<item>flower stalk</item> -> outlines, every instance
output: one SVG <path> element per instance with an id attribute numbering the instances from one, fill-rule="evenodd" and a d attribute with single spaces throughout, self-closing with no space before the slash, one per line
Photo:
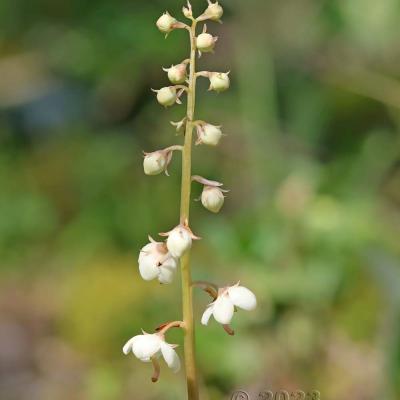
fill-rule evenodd
<path id="1" fill-rule="evenodd" d="M 192 24 L 189 30 L 191 47 L 187 96 L 187 108 L 186 123 L 184 147 L 182 153 L 182 171 L 181 194 L 180 219 L 181 224 L 188 224 L 190 211 L 191 180 L 192 142 L 194 122 L 196 87 L 196 33 L 197 21 L 193 19 Z M 193 301 L 192 282 L 190 260 L 190 250 L 181 258 L 182 296 L 182 304 L 183 320 L 185 325 L 184 332 L 184 361 L 186 373 L 188 400 L 198 400 L 199 396 L 198 379 L 196 367 L 195 352 L 195 335 L 193 309 Z"/>

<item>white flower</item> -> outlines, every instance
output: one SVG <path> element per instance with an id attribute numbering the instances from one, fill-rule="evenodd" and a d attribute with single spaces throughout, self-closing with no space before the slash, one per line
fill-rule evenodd
<path id="1" fill-rule="evenodd" d="M 211 146 L 217 146 L 219 143 L 222 136 L 221 126 L 216 126 L 211 124 L 205 123 L 206 124 L 201 124 L 197 125 L 197 133 L 198 139 L 196 143 L 197 144 L 205 144 Z"/>
<path id="2" fill-rule="evenodd" d="M 180 367 L 180 360 L 174 348 L 177 346 L 166 343 L 163 335 L 157 334 L 149 334 L 145 333 L 142 335 L 138 335 L 130 339 L 123 347 L 123 352 L 126 356 L 131 351 L 138 359 L 144 362 L 150 362 L 152 358 L 158 358 L 162 355 L 169 368 L 171 368 L 175 373 L 179 371 Z"/>
<path id="3" fill-rule="evenodd" d="M 152 90 L 157 93 L 157 101 L 162 105 L 166 107 L 174 105 L 177 101 L 178 99 L 179 101 L 178 96 L 176 88 L 173 86 L 168 86 L 170 87 L 165 87 L 158 90 Z"/>
<path id="4" fill-rule="evenodd" d="M 201 321 L 202 325 L 207 325 L 212 314 L 216 321 L 223 325 L 229 325 L 232 319 L 236 307 L 246 310 L 254 310 L 257 304 L 255 295 L 248 289 L 237 284 L 236 285 L 219 290 L 218 296 L 216 300 L 208 306 L 203 315 Z"/>
<path id="5" fill-rule="evenodd" d="M 211 34 L 207 33 L 203 33 L 196 37 L 196 45 L 197 49 L 201 52 L 207 53 L 208 52 L 212 52 L 215 46 L 215 44 L 218 38 L 217 37 L 213 37 Z"/>
<path id="6" fill-rule="evenodd" d="M 192 244 L 192 239 L 201 239 L 194 235 L 188 226 L 181 224 L 169 232 L 165 233 L 160 233 L 161 236 L 168 236 L 166 244 L 169 251 L 171 255 L 175 258 L 180 258 L 191 248 Z"/>
<path id="7" fill-rule="evenodd" d="M 150 153 L 145 153 L 143 165 L 144 171 L 146 175 L 157 175 L 163 172 L 167 169 L 169 162 L 170 162 L 172 153 L 166 151 L 161 150 Z"/>
<path id="8" fill-rule="evenodd" d="M 164 33 L 168 34 L 170 32 L 174 29 L 174 26 L 177 22 L 177 20 L 171 16 L 168 12 L 166 12 L 157 20 L 156 24 L 159 30 Z"/>
<path id="9" fill-rule="evenodd" d="M 201 197 L 201 201 L 204 207 L 208 210 L 214 213 L 218 213 L 222 207 L 224 203 L 224 195 L 222 190 L 218 187 L 208 186 L 204 186 L 203 191 Z"/>
<path id="10" fill-rule="evenodd" d="M 169 80 L 174 84 L 180 84 L 185 82 L 187 77 L 187 63 L 182 63 L 177 65 L 173 65 L 169 68 L 163 68 L 164 71 L 167 72 Z"/>
<path id="11" fill-rule="evenodd" d="M 155 242 L 150 236 L 150 243 L 149 243 L 141 249 L 138 260 L 140 273 L 143 279 L 147 281 L 158 278 L 160 283 L 167 284 L 172 282 L 177 265 L 177 261 L 170 254 L 165 243 Z"/>
<path id="12" fill-rule="evenodd" d="M 227 90 L 230 86 L 229 72 L 227 73 L 219 73 L 215 72 L 210 74 L 210 85 L 209 90 L 213 90 L 217 92 L 222 92 Z"/>

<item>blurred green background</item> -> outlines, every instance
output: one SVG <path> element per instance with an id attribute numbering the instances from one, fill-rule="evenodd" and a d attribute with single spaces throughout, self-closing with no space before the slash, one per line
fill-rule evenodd
<path id="1" fill-rule="evenodd" d="M 233 390 L 243 389 L 256 398 L 262 390 L 320 390 L 322 400 L 394 400 L 400 398 L 400 49 L 399 44 L 400 4 L 399 0 L 247 0 L 225 0 L 224 25 L 209 24 L 210 31 L 220 36 L 215 56 L 205 55 L 199 60 L 199 68 L 218 71 L 232 70 L 232 90 L 219 96 L 207 91 L 207 81 L 199 82 L 197 117 L 222 126 L 227 134 L 219 148 L 196 147 L 193 172 L 223 182 L 231 191 L 221 214 L 214 216 L 193 201 L 192 229 L 203 238 L 193 249 L 193 276 L 223 285 L 240 281 L 256 292 L 260 306 L 253 313 L 239 312 L 232 323 L 238 335 L 230 337 L 213 321 L 208 328 L 198 325 L 197 344 L 203 400 L 229 399 Z M 161 288 L 158 283 L 141 281 L 137 268 L 137 254 L 148 238 L 177 225 L 179 209 L 180 157 L 174 157 L 169 176 L 144 177 L 141 150 L 151 151 L 181 141 L 168 122 L 184 117 L 185 105 L 165 110 L 158 105 L 149 89 L 168 85 L 161 69 L 188 57 L 188 40 L 184 31 L 173 32 L 166 41 L 155 27 L 155 20 L 167 9 L 180 19 L 182 2 L 173 0 L 62 1 L 38 0 L 1 0 L 0 5 L 0 399 L 5 400 L 44 400 L 185 399 L 184 372 L 174 375 L 164 366 L 159 384 L 150 383 L 151 367 L 121 353 L 123 343 L 142 329 L 150 331 L 163 322 L 180 318 L 180 281 Z M 196 291 L 196 321 L 210 299 Z M 197 15 L 207 6 L 205 0 L 192 1 Z M 168 340 L 181 345 L 181 332 L 170 332 Z M 201 189 L 194 185 L 194 199 Z"/>

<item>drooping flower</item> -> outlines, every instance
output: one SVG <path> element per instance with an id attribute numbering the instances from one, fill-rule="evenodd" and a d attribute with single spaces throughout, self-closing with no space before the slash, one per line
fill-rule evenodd
<path id="1" fill-rule="evenodd" d="M 159 30 L 162 32 L 167 34 L 171 32 L 174 28 L 174 26 L 177 22 L 178 21 L 167 12 L 166 12 L 157 20 L 156 24 Z"/>
<path id="2" fill-rule="evenodd" d="M 150 334 L 143 332 L 143 334 L 135 336 L 126 343 L 123 348 L 123 354 L 128 355 L 130 351 L 140 360 L 144 362 L 149 362 L 153 359 L 157 359 L 161 356 L 163 357 L 169 368 L 171 368 L 174 373 L 178 372 L 180 368 L 180 360 L 175 350 L 174 350 L 177 346 L 166 342 L 163 334 L 158 333 Z"/>
<path id="3" fill-rule="evenodd" d="M 183 62 L 177 65 L 173 65 L 169 68 L 163 68 L 164 71 L 167 72 L 169 80 L 175 85 L 180 84 L 185 82 L 187 78 L 187 61 L 189 60 L 185 60 L 185 62 Z"/>
<path id="4" fill-rule="evenodd" d="M 206 32 L 208 26 L 204 25 L 204 27 L 203 32 L 199 35 L 197 36 L 196 41 L 196 47 L 200 53 L 200 54 L 204 52 L 205 53 L 212 52 L 219 37 L 215 37 L 210 34 Z"/>
<path id="5" fill-rule="evenodd" d="M 167 284 L 172 282 L 177 266 L 177 260 L 168 252 L 168 248 L 164 242 L 156 242 L 149 236 L 150 243 L 149 243 L 141 249 L 138 260 L 140 274 L 144 280 L 149 281 L 157 278 L 161 282 L 159 283 Z"/>
<path id="6" fill-rule="evenodd" d="M 209 19 L 213 21 L 220 22 L 220 20 L 223 15 L 224 11 L 221 5 L 219 5 L 218 1 L 215 3 L 213 3 L 209 0 L 208 1 L 208 6 L 204 13 L 199 17 L 196 19 L 199 21 L 203 21 Z"/>
<path id="7" fill-rule="evenodd" d="M 222 207 L 224 203 L 225 194 L 229 191 L 221 188 L 224 184 L 219 182 L 210 180 L 197 175 L 192 176 L 192 180 L 204 185 L 201 197 L 200 198 L 203 206 L 208 210 L 215 213 L 218 213 Z"/>
<path id="8" fill-rule="evenodd" d="M 191 248 L 193 239 L 196 240 L 201 239 L 194 235 L 190 228 L 186 225 L 180 224 L 170 231 L 166 233 L 160 233 L 161 236 L 167 236 L 168 238 L 166 244 L 169 251 L 172 256 L 176 258 L 180 258 Z"/>
<path id="9" fill-rule="evenodd" d="M 173 86 L 167 86 L 169 87 L 164 87 L 158 90 L 156 90 L 152 89 L 153 92 L 157 93 L 157 100 L 162 106 L 167 107 L 174 105 L 176 103 L 180 104 L 179 96 L 177 91 L 175 87 Z"/>
<path id="10" fill-rule="evenodd" d="M 205 144 L 211 146 L 217 146 L 219 143 L 222 136 L 221 126 L 217 126 L 207 123 L 200 123 L 196 125 L 197 135 L 197 139 L 196 144 Z"/>
<path id="11" fill-rule="evenodd" d="M 212 314 L 216 321 L 223 325 L 229 325 L 234 315 L 235 307 L 250 311 L 256 308 L 257 302 L 254 293 L 242 286 L 236 285 L 219 289 L 217 299 L 209 305 L 203 314 L 201 321 L 202 325 L 207 325 Z"/>
<path id="12" fill-rule="evenodd" d="M 219 187 L 208 186 L 204 186 L 201 198 L 202 205 L 208 210 L 214 213 L 218 213 L 221 209 L 224 203 L 224 199 L 225 197 L 222 191 Z"/>
<path id="13" fill-rule="evenodd" d="M 172 156 L 172 152 L 164 150 L 159 150 L 154 152 L 149 153 L 145 153 L 143 164 L 143 168 L 146 175 L 157 175 L 167 170 L 167 168 L 171 160 Z"/>
<path id="14" fill-rule="evenodd" d="M 209 90 L 213 90 L 217 92 L 221 92 L 225 91 L 230 88 L 230 84 L 229 71 L 228 73 L 224 73 L 212 72 L 209 77 L 210 81 L 210 85 Z"/>

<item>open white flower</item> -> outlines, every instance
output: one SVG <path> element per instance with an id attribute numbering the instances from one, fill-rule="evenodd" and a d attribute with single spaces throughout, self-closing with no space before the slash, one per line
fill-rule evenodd
<path id="1" fill-rule="evenodd" d="M 140 273 L 143 279 L 147 281 L 152 280 L 157 278 L 162 284 L 167 284 L 172 282 L 177 266 L 177 262 L 168 251 L 166 244 L 162 242 L 156 242 L 149 236 L 150 242 L 141 249 L 138 260 Z"/>
<path id="2" fill-rule="evenodd" d="M 149 334 L 143 332 L 144 334 L 135 336 L 126 343 L 123 348 L 123 354 L 128 355 L 130 351 L 140 360 L 144 362 L 149 362 L 162 356 L 167 364 L 169 368 L 171 368 L 174 373 L 178 372 L 180 368 L 180 360 L 175 350 L 174 350 L 177 346 L 165 342 L 164 335 L 159 333 Z"/>
<path id="3" fill-rule="evenodd" d="M 201 321 L 202 325 L 207 325 L 212 314 L 216 321 L 223 325 L 229 325 L 234 315 L 235 307 L 250 311 L 256 308 L 257 302 L 254 293 L 242 286 L 237 285 L 219 289 L 217 299 L 209 305 L 203 314 Z"/>

